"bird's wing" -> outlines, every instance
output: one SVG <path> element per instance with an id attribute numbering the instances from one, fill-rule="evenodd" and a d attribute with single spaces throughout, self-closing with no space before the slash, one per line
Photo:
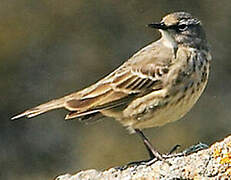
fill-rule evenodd
<path id="1" fill-rule="evenodd" d="M 141 50 L 134 55 L 126 62 L 116 70 L 95 84 L 89 87 L 61 98 L 52 100 L 46 103 L 39 105 L 11 118 L 13 120 L 20 118 L 25 116 L 29 118 L 33 117 L 51 110 L 65 107 L 72 112 L 66 116 L 66 119 L 72 119 L 70 118 L 80 117 L 84 119 L 90 117 L 100 114 L 100 111 L 126 105 L 130 102 L 136 97 L 142 96 L 153 90 L 159 90 L 162 88 L 164 76 L 168 71 L 168 70 L 172 55 L 172 51 L 164 49 L 159 49 L 164 46 L 159 46 L 156 42 L 146 47 Z"/>
<path id="2" fill-rule="evenodd" d="M 170 64 L 170 59 L 168 55 L 163 59 L 159 59 L 155 56 L 157 49 L 155 48 L 151 48 L 149 49 L 145 48 L 136 54 L 126 62 L 122 66 L 106 77 L 94 85 L 81 91 L 76 94 L 76 99 L 74 96 L 69 100 L 65 102 L 65 107 L 72 112 L 66 116 L 66 119 L 69 119 L 77 117 L 86 116 L 97 113 L 101 111 L 124 105 L 126 105 L 134 99 L 134 98 L 145 95 L 151 91 L 157 91 L 162 89 L 163 82 L 162 80 L 163 76 L 168 73 L 168 69 Z"/>

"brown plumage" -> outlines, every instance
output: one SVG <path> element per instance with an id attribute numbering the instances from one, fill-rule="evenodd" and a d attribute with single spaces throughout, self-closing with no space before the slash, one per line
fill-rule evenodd
<path id="1" fill-rule="evenodd" d="M 12 118 L 12 119 L 16 119 L 25 116 L 29 118 L 33 117 L 45 112 L 63 107 L 72 112 L 66 116 L 66 119 L 74 118 L 92 114 L 106 110 L 117 108 L 120 106 L 129 105 L 127 104 L 137 97 L 141 97 L 150 92 L 154 90 L 161 90 L 163 82 L 161 80 L 164 75 L 168 72 L 168 68 L 170 65 L 170 61 L 166 57 L 166 62 L 161 62 L 157 63 L 157 58 L 154 56 L 148 54 L 152 52 L 155 56 L 155 51 L 161 51 L 158 46 L 154 43 L 145 48 L 133 56 L 130 60 L 126 62 L 120 67 L 116 70 L 95 84 L 87 88 L 58 99 L 53 100 L 41 105 L 35 107 L 26 111 L 19 115 Z M 143 60 L 144 57 L 145 63 Z"/>
<path id="2" fill-rule="evenodd" d="M 162 35 L 161 39 L 152 43 L 139 51 L 112 73 L 96 83 L 84 89 L 58 99 L 53 100 L 28 110 L 12 118 L 13 120 L 24 116 L 30 118 L 51 110 L 61 108 L 65 108 L 71 112 L 66 115 L 66 119 L 78 118 L 83 120 L 95 117 L 104 116 L 112 117 L 116 119 L 131 130 L 138 129 L 160 126 L 179 119 L 191 109 L 202 93 L 206 85 L 209 72 L 209 63 L 211 58 L 203 29 L 199 20 L 184 12 L 179 12 L 168 15 L 158 24 L 149 24 L 150 27 L 159 29 Z"/>

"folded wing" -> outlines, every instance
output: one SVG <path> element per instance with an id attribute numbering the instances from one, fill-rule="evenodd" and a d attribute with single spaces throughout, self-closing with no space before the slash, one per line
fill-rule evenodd
<path id="1" fill-rule="evenodd" d="M 168 72 L 169 63 L 167 60 L 159 62 L 150 54 L 152 52 L 145 52 L 150 50 L 146 48 L 137 53 L 131 58 L 116 70 L 95 84 L 89 87 L 75 93 L 62 97 L 62 98 L 53 100 L 35 107 L 24 112 L 18 115 L 13 117 L 12 120 L 25 116 L 29 118 L 33 117 L 51 110 L 61 108 L 65 108 L 71 112 L 67 114 L 66 119 L 78 118 L 82 119 L 86 119 L 100 115 L 102 110 L 106 110 L 119 107 L 120 106 L 125 106 L 137 97 L 143 96 L 151 91 L 158 90 L 162 89 L 162 76 Z"/>

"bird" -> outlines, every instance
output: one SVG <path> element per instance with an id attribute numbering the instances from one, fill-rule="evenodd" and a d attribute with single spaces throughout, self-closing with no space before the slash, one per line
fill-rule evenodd
<path id="1" fill-rule="evenodd" d="M 108 75 L 88 87 L 60 98 L 52 100 L 46 103 L 39 105 L 11 118 L 13 120 L 23 117 L 31 118 L 51 110 L 63 108 L 69 111 L 65 118 L 66 120 L 75 118 L 81 121 L 87 121 L 104 117 L 111 117 L 115 119 L 128 129 L 130 133 L 137 133 L 142 139 L 148 151 L 151 158 L 156 158 L 159 160 L 165 160 L 164 156 L 155 149 L 147 137 L 143 134 L 142 130 L 148 128 L 159 127 L 171 122 L 181 119 L 193 106 L 198 100 L 205 88 L 207 83 L 210 69 L 211 55 L 209 45 L 201 21 L 190 14 L 186 12 L 175 12 L 165 15 L 160 22 L 146 25 L 150 28 L 159 30 L 161 37 L 140 50 L 132 56 L 119 67 Z"/>

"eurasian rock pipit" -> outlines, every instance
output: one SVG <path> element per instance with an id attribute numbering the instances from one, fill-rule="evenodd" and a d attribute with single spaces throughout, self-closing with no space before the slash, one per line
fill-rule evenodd
<path id="1" fill-rule="evenodd" d="M 145 47 L 136 53 L 127 61 L 109 75 L 89 87 L 58 99 L 53 100 L 28 110 L 12 118 L 12 120 L 25 116 L 30 118 L 53 109 L 65 108 L 71 112 L 67 114 L 65 119 L 69 119 L 76 118 L 85 121 L 94 118 L 100 118 L 104 116 L 112 117 L 128 128 L 131 133 L 136 132 L 141 136 L 151 156 L 163 159 L 161 155 L 153 149 L 150 143 L 140 130 L 147 128 L 165 125 L 167 123 L 175 121 L 183 117 L 192 107 L 196 102 L 202 93 L 207 83 L 211 58 L 205 34 L 200 21 L 189 14 L 184 12 L 176 12 L 165 16 L 161 22 L 149 24 L 148 27 L 158 29 L 161 33 L 162 37 L 158 40 Z"/>

